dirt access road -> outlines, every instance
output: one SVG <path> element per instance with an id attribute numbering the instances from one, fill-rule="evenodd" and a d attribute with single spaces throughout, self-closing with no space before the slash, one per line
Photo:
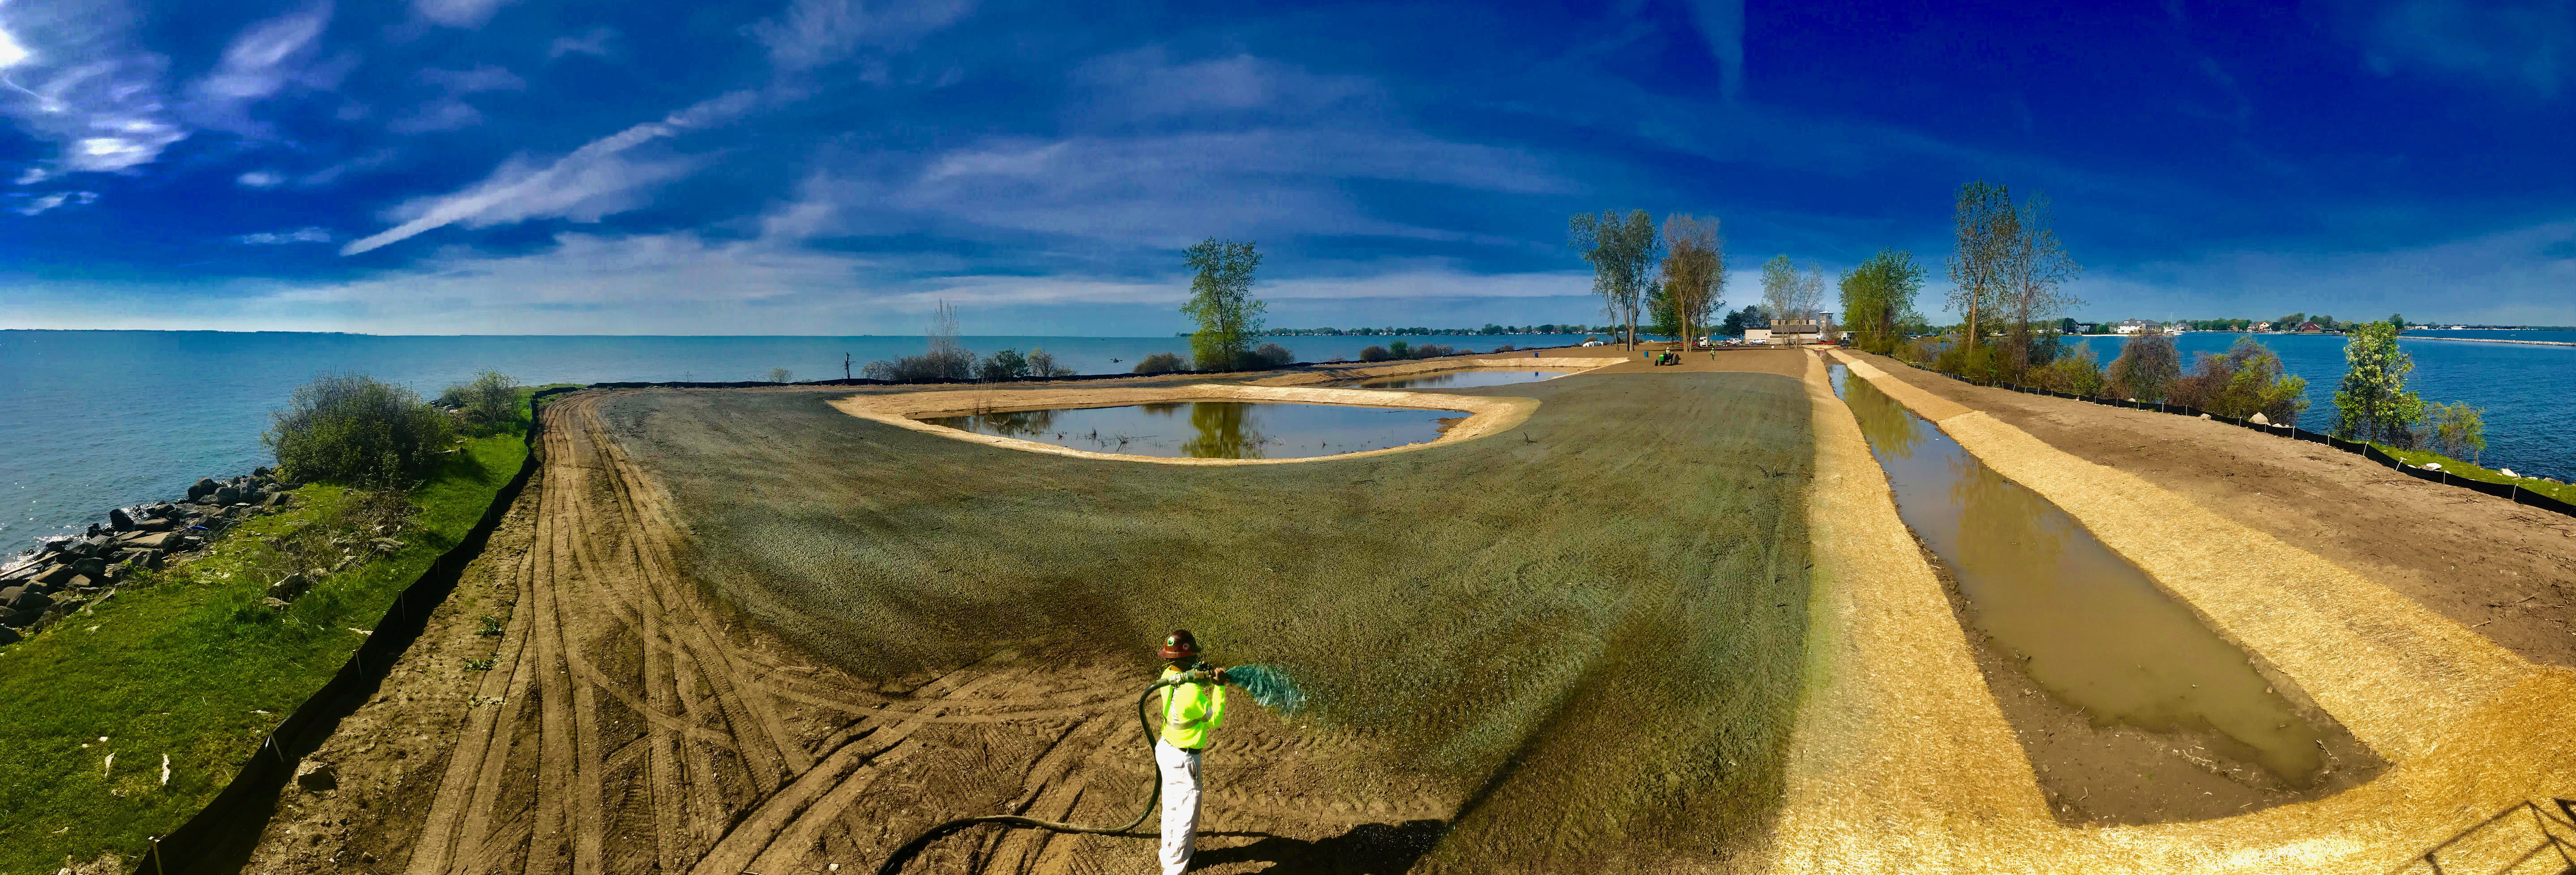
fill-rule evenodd
<path id="1" fill-rule="evenodd" d="M 1543 399 L 1520 433 L 1365 459 L 1207 469 L 1068 458 L 998 449 L 859 420 L 828 406 L 850 389 L 584 392 L 548 407 L 542 485 L 496 547 L 482 610 L 507 618 L 498 637 L 434 629 L 418 660 L 453 660 L 497 643 L 488 672 L 412 663 L 315 759 L 334 763 L 339 786 L 291 793 L 249 872 L 819 872 L 869 866 L 918 829 L 953 816 L 1007 811 L 1092 822 L 1124 820 L 1143 800 L 1149 774 L 1131 706 L 1159 630 L 1190 624 L 1224 662 L 1271 661 L 1295 673 L 1319 705 L 1291 722 L 1241 702 L 1209 759 L 1206 871 L 1566 871 L 1568 867 L 1649 870 L 1712 863 L 1751 833 L 1778 790 L 1805 631 L 1807 403 L 1799 383 L 1770 374 L 1663 371 L 1470 390 Z M 1151 841 L 977 828 L 934 845 L 909 871 L 1148 871 Z"/>

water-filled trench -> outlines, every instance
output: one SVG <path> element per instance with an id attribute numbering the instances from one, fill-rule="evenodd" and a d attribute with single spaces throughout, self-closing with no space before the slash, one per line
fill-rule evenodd
<path id="1" fill-rule="evenodd" d="M 2290 786 L 2310 785 L 2325 765 L 2324 744 L 2347 748 L 2350 738 L 2328 718 L 2313 722 L 2256 669 L 2245 652 L 2211 630 L 2189 609 L 2046 499 L 1994 472 L 1933 425 L 1835 364 L 1831 379 L 1857 419 L 1894 492 L 1899 514 L 1953 579 L 1966 607 L 1963 618 L 2033 685 L 2098 725 L 2115 724 L 2152 732 L 2214 737 L 2232 758 L 2255 762 Z"/>
<path id="2" fill-rule="evenodd" d="M 1438 438 L 1445 428 L 1468 417 L 1466 412 L 1324 404 L 1203 400 L 1106 407 L 1044 409 L 929 418 L 923 422 L 970 432 L 1007 437 L 1095 452 L 1174 458 L 1278 459 L 1325 456 L 1427 442 Z"/>

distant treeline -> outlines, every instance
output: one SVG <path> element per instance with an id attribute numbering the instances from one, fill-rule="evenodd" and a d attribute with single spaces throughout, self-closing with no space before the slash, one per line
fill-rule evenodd
<path id="1" fill-rule="evenodd" d="M 1588 326 L 1576 324 L 1547 324 L 1511 326 L 1488 323 L 1480 328 L 1399 327 L 1395 326 L 1341 328 L 1329 327 L 1307 328 L 1266 328 L 1262 333 L 1266 336 L 1408 336 L 1465 335 L 1565 334 L 1607 333 L 1617 329 L 1607 326 Z"/>

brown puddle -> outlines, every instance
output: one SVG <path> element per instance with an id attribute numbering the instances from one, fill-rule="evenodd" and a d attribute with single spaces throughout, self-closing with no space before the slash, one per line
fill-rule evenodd
<path id="1" fill-rule="evenodd" d="M 1983 640 L 1979 662 L 2008 720 L 2012 721 L 2061 821 L 2130 823 L 2206 819 L 2327 794 L 2367 779 L 2381 763 L 2330 717 L 2308 703 L 2286 679 L 2220 636 L 2135 566 L 2113 553 L 2051 502 L 1995 473 L 1928 422 L 1837 365 L 1831 368 L 1834 385 L 1854 412 L 1893 489 L 1898 510 L 1952 588 L 1961 621 Z"/>

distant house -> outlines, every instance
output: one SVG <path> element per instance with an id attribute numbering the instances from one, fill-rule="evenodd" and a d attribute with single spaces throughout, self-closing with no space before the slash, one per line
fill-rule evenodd
<path id="1" fill-rule="evenodd" d="M 1823 321 L 1816 318 L 1774 318 L 1765 342 L 1781 344 L 1811 343 L 1819 340 L 1823 331 Z"/>
<path id="2" fill-rule="evenodd" d="M 2291 330 L 2300 333 L 2322 333 L 2326 330 L 2316 322 L 2308 321 L 2300 324 Z"/>
<path id="3" fill-rule="evenodd" d="M 2093 334 L 2096 327 L 2096 323 L 2084 322 L 2074 323 L 2073 334 Z"/>
<path id="4" fill-rule="evenodd" d="M 1772 335 L 1771 329 L 1765 328 L 1746 328 L 1744 334 L 1744 340 L 1749 343 L 1768 343 Z"/>
<path id="5" fill-rule="evenodd" d="M 2271 330 L 2274 323 L 2267 321 L 2254 323 L 2252 331 L 2260 332 L 2267 332 Z"/>
<path id="6" fill-rule="evenodd" d="M 2140 334 L 2150 328 L 2151 324 L 2143 320 L 2132 319 L 2114 323 L 2113 333 L 2124 335 Z"/>

